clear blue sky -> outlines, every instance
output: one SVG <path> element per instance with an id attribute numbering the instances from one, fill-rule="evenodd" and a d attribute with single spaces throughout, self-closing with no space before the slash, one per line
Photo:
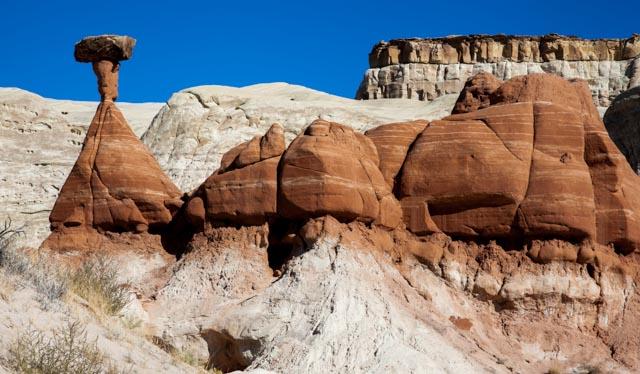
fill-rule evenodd
<path id="1" fill-rule="evenodd" d="M 0 86 L 16 86 L 48 97 L 89 100 L 98 98 L 91 66 L 73 61 L 73 44 L 84 36 L 108 33 L 129 34 L 138 40 L 133 59 L 122 64 L 119 101 L 166 101 L 172 92 L 195 85 L 214 84 L 241 86 L 263 82 L 285 81 L 352 98 L 368 64 L 367 55 L 377 41 L 405 37 L 427 37 L 474 33 L 543 34 L 552 32 L 589 37 L 628 37 L 634 32 L 640 33 L 640 0 L 582 1 L 445 1 L 359 1 L 233 1 L 86 1 L 4 0 L 0 12 Z"/>

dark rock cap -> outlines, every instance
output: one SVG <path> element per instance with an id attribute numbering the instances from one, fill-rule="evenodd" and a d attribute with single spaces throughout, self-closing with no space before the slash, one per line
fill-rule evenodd
<path id="1" fill-rule="evenodd" d="M 79 62 L 95 62 L 105 60 L 116 62 L 129 59 L 132 55 L 136 40 L 128 36 L 112 35 L 89 36 L 75 44 L 74 58 Z"/>

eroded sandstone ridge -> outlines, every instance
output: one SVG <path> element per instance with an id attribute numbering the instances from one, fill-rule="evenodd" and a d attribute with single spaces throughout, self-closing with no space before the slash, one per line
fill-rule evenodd
<path id="1" fill-rule="evenodd" d="M 585 81 L 569 81 L 551 74 L 530 74 L 503 82 L 485 73 L 469 80 L 454 109 L 456 114 L 432 122 L 420 121 L 387 124 L 360 134 L 341 124 L 316 120 L 285 149 L 281 127 L 274 125 L 262 138 L 258 137 L 231 150 L 223 158 L 221 166 L 190 199 L 188 221 L 251 225 L 266 223 L 275 218 L 297 222 L 330 214 L 343 222 L 357 220 L 393 229 L 403 223 L 413 234 L 426 235 L 441 232 L 451 236 L 470 240 L 499 239 L 518 242 L 551 238 L 580 242 L 585 240 L 613 246 L 621 253 L 632 253 L 640 246 L 640 181 L 609 137 L 592 102 Z M 578 252 L 568 256 L 577 261 Z"/>
<path id="2" fill-rule="evenodd" d="M 504 81 L 486 73 L 467 80 L 451 115 L 438 120 L 395 120 L 362 133 L 344 123 L 318 118 L 298 124 L 303 130 L 287 145 L 287 128 L 273 122 L 264 133 L 228 148 L 216 169 L 208 162 L 208 179 L 183 196 L 132 132 L 115 105 L 114 70 L 96 69 L 102 100 L 77 161 L 51 213 L 52 234 L 42 248 L 79 250 L 79 256 L 59 256 L 81 261 L 88 250 L 105 253 L 118 260 L 132 290 L 131 311 L 157 345 L 171 352 L 187 352 L 224 372 L 248 369 L 303 372 L 537 372 L 560 368 L 579 372 L 594 365 L 613 372 L 636 371 L 640 366 L 637 323 L 639 315 L 640 180 L 608 136 L 584 81 L 570 81 L 551 74 L 529 74 Z M 222 97 L 185 96 L 190 98 L 219 112 Z M 114 245 L 134 251 L 108 251 Z"/>
<path id="3" fill-rule="evenodd" d="M 117 98 L 117 74 L 120 60 L 129 58 L 134 41 L 130 37 L 104 36 L 85 39 L 76 45 L 76 60 L 83 62 L 92 62 L 97 78 L 101 101 L 86 136 L 81 152 L 58 197 L 49 217 L 52 233 L 45 243 L 48 247 L 62 249 L 87 249 L 100 244 L 98 233 L 112 232 L 116 233 L 129 232 L 138 233 L 157 232 L 171 221 L 172 215 L 180 206 L 180 191 L 164 173 L 148 150 L 135 135 L 113 101 Z"/>
<path id="4" fill-rule="evenodd" d="M 374 46 L 369 56 L 369 67 L 356 95 L 357 99 L 405 98 L 430 101 L 444 94 L 460 92 L 466 80 L 479 72 L 491 73 L 501 79 L 508 79 L 520 75 L 545 72 L 559 75 L 565 78 L 580 78 L 588 81 L 594 102 L 599 107 L 606 108 L 619 93 L 640 84 L 640 36 L 634 35 L 627 39 L 598 39 L 590 40 L 552 34 L 538 37 L 497 35 L 475 35 L 425 39 L 398 39 L 379 43 Z"/>

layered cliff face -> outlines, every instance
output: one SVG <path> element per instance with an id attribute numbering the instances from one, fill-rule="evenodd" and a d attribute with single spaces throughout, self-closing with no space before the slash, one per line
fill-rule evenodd
<path id="1" fill-rule="evenodd" d="M 369 56 L 369 67 L 356 94 L 357 99 L 404 98 L 430 101 L 442 95 L 460 92 L 466 80 L 479 72 L 488 72 L 504 80 L 520 75 L 543 72 L 556 74 L 568 79 L 577 78 L 586 80 L 589 84 L 594 102 L 602 113 L 614 98 L 623 91 L 640 84 L 640 36 L 635 35 L 627 39 L 601 39 L 591 40 L 555 35 L 532 37 L 497 35 L 472 35 L 427 39 L 399 39 L 388 42 L 381 42 L 374 46 Z"/>

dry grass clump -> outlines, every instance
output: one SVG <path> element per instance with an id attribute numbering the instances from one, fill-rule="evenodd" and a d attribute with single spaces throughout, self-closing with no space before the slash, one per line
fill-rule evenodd
<path id="1" fill-rule="evenodd" d="M 60 299 L 66 293 L 67 287 L 66 281 L 60 276 L 57 270 L 49 259 L 43 256 L 35 256 L 32 258 L 25 253 L 13 247 L 14 240 L 23 233 L 20 228 L 14 229 L 11 226 L 11 221 L 8 219 L 0 230 L 0 266 L 6 273 L 19 275 L 24 280 L 29 283 L 45 298 L 42 300 L 46 306 L 48 302 Z"/>
<path id="2" fill-rule="evenodd" d="M 117 315 L 127 304 L 129 300 L 129 295 L 127 291 L 120 283 L 118 279 L 118 272 L 115 263 L 102 256 L 96 256 L 87 261 L 79 268 L 68 275 L 71 290 L 84 299 L 91 305 L 98 310 L 108 315 Z"/>
<path id="3" fill-rule="evenodd" d="M 19 373 L 38 374 L 92 374 L 115 373 L 116 371 L 97 347 L 96 342 L 88 339 L 85 329 L 77 322 L 70 322 L 65 326 L 53 331 L 52 335 L 48 336 L 42 332 L 30 329 L 19 335 L 9 347 L 9 354 L 6 360 L 9 367 Z"/>

